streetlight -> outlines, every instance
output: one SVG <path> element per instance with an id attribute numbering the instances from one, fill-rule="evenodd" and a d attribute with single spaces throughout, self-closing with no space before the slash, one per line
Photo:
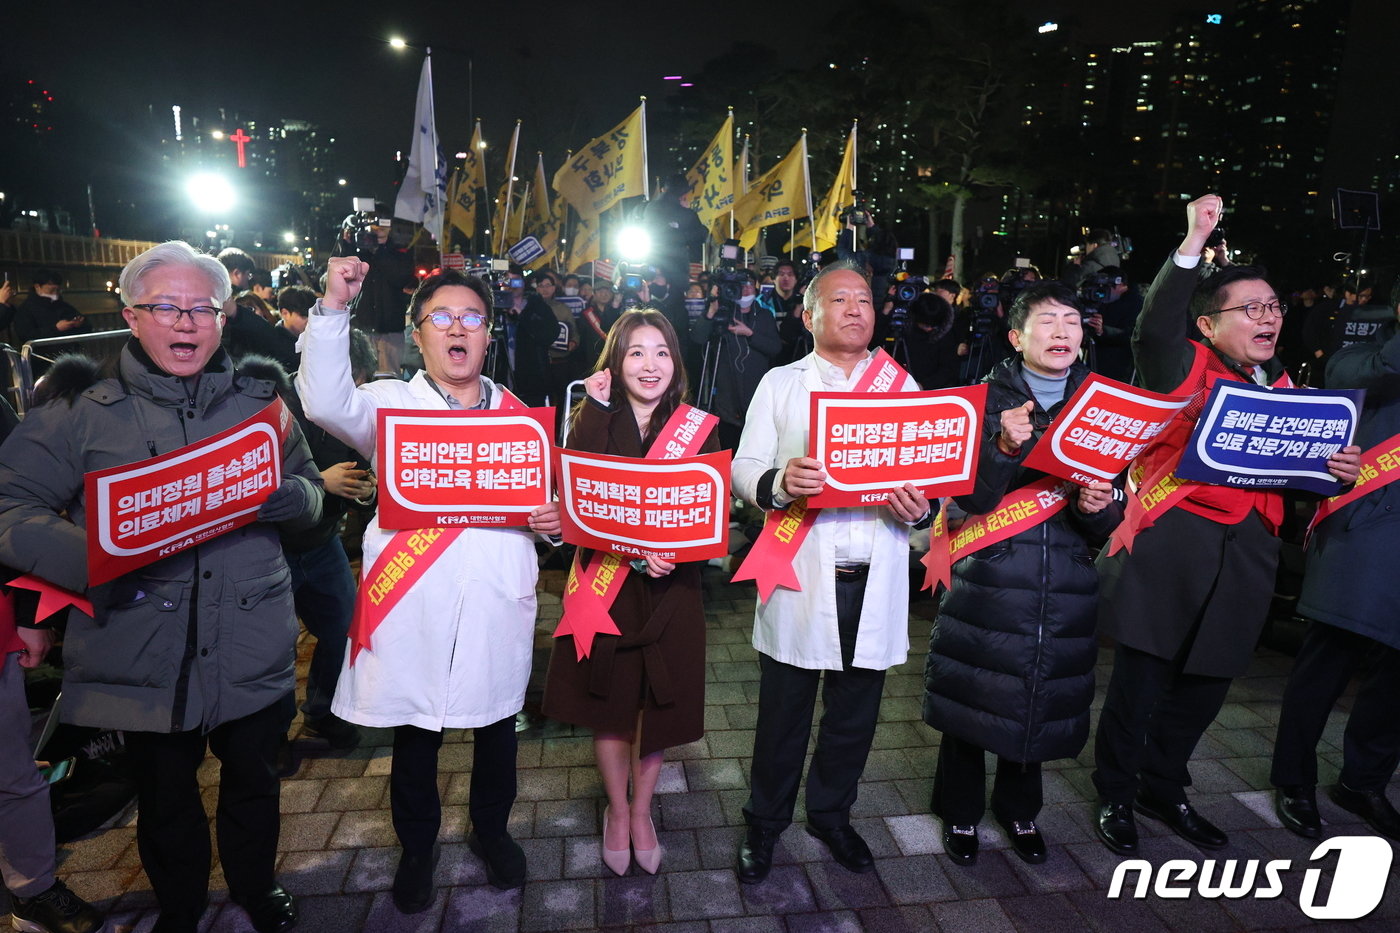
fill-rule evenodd
<path id="1" fill-rule="evenodd" d="M 296 241 L 296 236 L 294 232 L 290 231 L 287 231 L 282 234 L 283 241 L 287 244 L 294 244 Z"/>
<path id="2" fill-rule="evenodd" d="M 225 177 L 210 173 L 202 173 L 190 177 L 186 184 L 186 191 L 197 209 L 203 213 L 212 215 L 225 214 L 232 208 L 236 199 L 233 187 Z"/>
<path id="3" fill-rule="evenodd" d="M 388 42 L 391 47 L 397 50 L 401 50 L 407 48 L 407 42 L 402 37 L 394 36 L 389 39 Z"/>

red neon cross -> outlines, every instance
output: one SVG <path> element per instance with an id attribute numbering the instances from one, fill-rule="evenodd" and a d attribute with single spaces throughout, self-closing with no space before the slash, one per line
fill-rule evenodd
<path id="1" fill-rule="evenodd" d="M 229 137 L 237 146 L 237 161 L 238 167 L 242 168 L 246 167 L 245 144 L 251 140 L 251 137 L 244 133 L 243 129 L 239 128 Z"/>

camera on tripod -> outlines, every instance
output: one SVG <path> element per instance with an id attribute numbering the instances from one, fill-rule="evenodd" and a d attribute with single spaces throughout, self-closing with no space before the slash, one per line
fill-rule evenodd
<path id="1" fill-rule="evenodd" d="M 910 248 L 899 248 L 900 269 L 893 276 L 892 306 L 890 324 L 891 336 L 898 338 L 903 335 L 907 324 L 910 305 L 928 288 L 929 282 L 925 276 L 911 275 L 904 268 L 904 264 L 913 259 L 914 250 Z"/>
<path id="2" fill-rule="evenodd" d="M 852 205 L 843 209 L 838 218 L 841 224 L 848 224 L 858 227 L 868 226 L 871 222 L 871 215 L 864 193 L 858 189 L 852 192 L 854 201 Z"/>
<path id="3" fill-rule="evenodd" d="M 973 291 L 972 302 L 973 311 L 971 336 L 973 340 L 981 341 L 989 338 L 995 330 L 995 313 L 1001 302 L 1001 283 L 996 276 L 984 276 L 977 284 Z"/>
<path id="4" fill-rule="evenodd" d="M 1112 301 L 1114 288 L 1122 279 L 1117 276 L 1111 276 L 1103 272 L 1095 272 L 1084 276 L 1079 285 L 1077 298 L 1091 311 L 1096 311 Z"/>
<path id="5" fill-rule="evenodd" d="M 721 265 L 711 273 L 711 283 L 717 286 L 718 305 L 713 320 L 717 327 L 727 327 L 733 320 L 743 294 L 743 287 L 751 282 L 749 271 L 739 266 L 739 247 L 734 242 L 728 242 L 721 247 Z"/>

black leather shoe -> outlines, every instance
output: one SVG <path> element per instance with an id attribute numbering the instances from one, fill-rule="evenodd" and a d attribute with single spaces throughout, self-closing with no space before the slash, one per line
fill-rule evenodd
<path id="1" fill-rule="evenodd" d="M 827 828 L 806 824 L 806 830 L 810 835 L 826 844 L 835 860 L 847 870 L 857 873 L 865 873 L 874 869 L 873 856 L 867 844 L 854 828 L 848 824 Z"/>
<path id="2" fill-rule="evenodd" d="M 1138 847 L 1138 836 L 1132 807 L 1126 804 L 1106 801 L 1101 801 L 1096 811 L 1095 830 L 1101 841 L 1114 853 L 1122 855 L 1136 854 Z"/>
<path id="3" fill-rule="evenodd" d="M 998 818 L 998 823 L 1002 827 L 1018 856 L 1024 861 L 1030 864 L 1041 864 L 1047 859 L 1047 848 L 1043 837 L 1034 821 L 1002 821 Z"/>
<path id="4" fill-rule="evenodd" d="M 979 848 L 979 841 L 976 826 L 956 826 L 945 822 L 942 837 L 945 852 L 956 865 L 971 865 L 975 863 Z"/>
<path id="5" fill-rule="evenodd" d="M 254 895 L 233 894 L 232 899 L 247 912 L 253 927 L 259 933 L 283 933 L 294 928 L 298 920 L 296 904 L 293 896 L 279 885 L 274 885 L 270 890 Z"/>
<path id="6" fill-rule="evenodd" d="M 736 870 L 739 880 L 745 884 L 756 884 L 765 880 L 771 870 L 774 846 L 780 834 L 778 830 L 751 824 L 747 829 L 738 851 Z"/>
<path id="7" fill-rule="evenodd" d="M 1316 803 L 1315 788 L 1311 786 L 1289 786 L 1275 788 L 1275 812 L 1285 828 L 1294 833 L 1305 838 L 1319 838 L 1321 831 L 1321 823 Z"/>
<path id="8" fill-rule="evenodd" d="M 397 909 L 403 914 L 414 914 L 424 911 L 432 904 L 435 894 L 434 872 L 440 856 L 440 847 L 436 843 L 428 853 L 410 853 L 406 851 L 401 854 L 392 886 L 392 899 Z"/>
<path id="9" fill-rule="evenodd" d="M 47 933 L 95 933 L 104 928 L 105 918 L 98 910 L 75 894 L 62 881 L 56 880 L 47 890 L 27 898 L 11 896 L 12 928 L 17 931 L 43 931 Z"/>
<path id="10" fill-rule="evenodd" d="M 1163 822 L 1180 837 L 1204 849 L 1213 850 L 1224 848 L 1228 843 L 1228 836 L 1202 816 L 1188 803 L 1170 804 L 1152 798 L 1140 791 L 1134 801 L 1134 808 L 1137 812 Z"/>
<path id="11" fill-rule="evenodd" d="M 327 741 L 331 748 L 339 750 L 352 749 L 358 746 L 361 740 L 361 734 L 356 726 L 328 712 L 325 716 L 305 719 L 303 725 L 307 731 Z"/>
<path id="12" fill-rule="evenodd" d="M 1329 796 L 1339 807 L 1360 817 L 1377 832 L 1393 840 L 1400 840 L 1400 815 L 1390 802 L 1383 791 L 1356 791 L 1340 783 L 1330 789 Z"/>
<path id="13" fill-rule="evenodd" d="M 526 860 L 524 850 L 508 833 L 499 837 L 491 838 L 481 836 L 473 830 L 466 839 L 470 850 L 484 861 L 488 882 L 502 891 L 522 887 L 526 879 Z"/>

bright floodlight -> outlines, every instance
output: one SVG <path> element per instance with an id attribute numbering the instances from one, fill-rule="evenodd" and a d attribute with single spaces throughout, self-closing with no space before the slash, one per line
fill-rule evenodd
<path id="1" fill-rule="evenodd" d="M 650 236 L 642 227 L 628 226 L 618 231 L 615 242 L 618 252 L 623 259 L 629 261 L 641 261 L 647 258 L 651 250 L 652 245 Z"/>
<path id="2" fill-rule="evenodd" d="M 222 214 L 230 210 L 234 204 L 235 196 L 233 188 L 227 179 L 219 175 L 205 173 L 193 176 L 187 181 L 186 190 L 198 211 L 209 214 Z"/>
<path id="3" fill-rule="evenodd" d="M 392 48 L 401 50 L 407 47 L 406 40 L 398 36 L 394 36 L 389 39 L 389 43 Z"/>
<path id="4" fill-rule="evenodd" d="M 287 231 L 282 234 L 283 241 L 288 244 L 292 244 L 296 242 L 296 233 L 289 231 Z"/>

